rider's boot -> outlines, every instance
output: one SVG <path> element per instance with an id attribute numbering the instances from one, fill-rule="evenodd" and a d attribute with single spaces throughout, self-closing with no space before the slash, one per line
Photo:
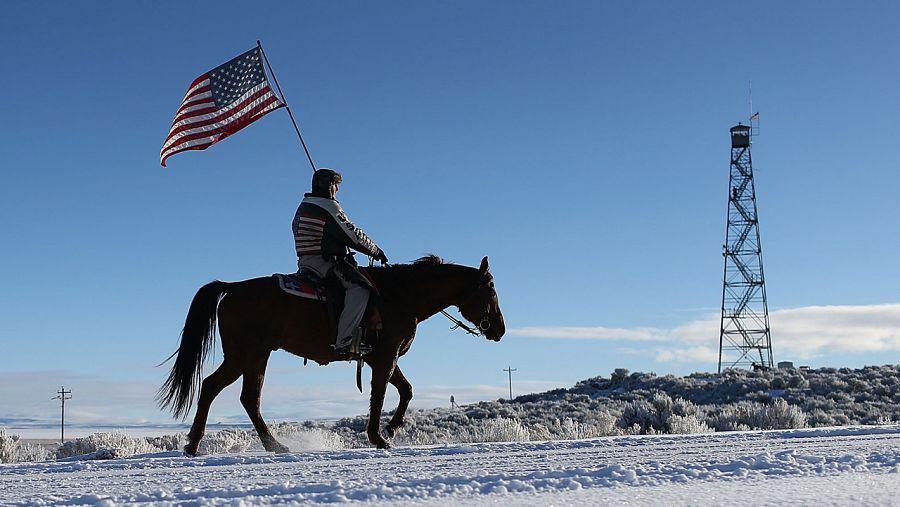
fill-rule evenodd
<path id="1" fill-rule="evenodd" d="M 347 356 L 351 360 L 356 360 L 361 358 L 372 351 L 372 347 L 368 344 L 363 342 L 364 329 L 360 328 L 356 328 L 351 336 L 346 337 L 333 346 L 334 353 L 339 356 Z"/>

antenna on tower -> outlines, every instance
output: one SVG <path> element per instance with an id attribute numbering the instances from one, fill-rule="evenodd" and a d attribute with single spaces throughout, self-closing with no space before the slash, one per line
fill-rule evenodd
<path id="1" fill-rule="evenodd" d="M 749 114 L 750 134 L 751 138 L 759 135 L 759 122 L 760 116 L 758 111 L 754 111 L 753 107 L 752 94 L 752 81 L 748 81 L 748 96 Z"/>
<path id="2" fill-rule="evenodd" d="M 750 118 L 752 121 L 753 114 L 754 114 L 752 102 L 752 81 L 748 81 L 748 96 L 749 112 Z"/>
<path id="3" fill-rule="evenodd" d="M 740 124 L 731 129 L 731 156 L 726 241 L 723 246 L 724 268 L 720 334 L 720 345 L 718 371 L 722 371 L 724 361 L 727 367 L 750 367 L 772 368 L 773 360 L 759 229 L 756 198 L 750 149 L 751 145 L 752 127 Z M 732 351 L 737 358 L 728 355 Z"/>

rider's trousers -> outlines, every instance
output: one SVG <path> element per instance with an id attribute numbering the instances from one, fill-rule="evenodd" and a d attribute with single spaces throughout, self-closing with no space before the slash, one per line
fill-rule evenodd
<path id="1" fill-rule="evenodd" d="M 339 347 L 349 344 L 352 337 L 352 331 L 359 326 L 368 304 L 369 292 L 368 288 L 356 284 L 347 280 L 336 269 L 335 274 L 345 289 L 344 307 L 339 319 L 335 344 Z M 307 255 L 299 258 L 298 263 L 299 270 L 311 270 L 324 279 L 335 266 L 334 262 L 317 255 Z"/>

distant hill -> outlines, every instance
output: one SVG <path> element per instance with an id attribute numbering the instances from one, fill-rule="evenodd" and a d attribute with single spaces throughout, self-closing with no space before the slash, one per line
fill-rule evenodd
<path id="1" fill-rule="evenodd" d="M 608 378 L 600 376 L 578 382 L 574 387 L 520 396 L 512 400 L 487 401 L 458 407 L 408 411 L 405 425 L 391 440 L 397 446 L 478 442 L 564 440 L 629 434 L 700 433 L 717 431 L 796 428 L 830 426 L 888 424 L 900 422 L 900 365 L 887 365 L 861 368 L 780 369 L 767 371 L 728 370 L 721 374 L 696 373 L 686 377 L 662 376 L 617 369 Z M 105 459 L 166 450 L 180 450 L 186 442 L 185 432 L 159 437 L 132 438 L 122 433 L 100 433 L 70 441 L 55 451 L 24 442 L 0 429 L 0 462 L 34 461 L 83 455 L 84 459 Z M 365 436 L 366 415 L 330 422 L 316 421 L 275 423 L 270 426 L 276 437 L 290 444 L 292 450 L 328 450 L 370 446 Z M 201 444 L 201 453 L 236 452 L 262 447 L 252 429 L 232 428 L 209 432 Z"/>
<path id="2" fill-rule="evenodd" d="M 407 414 L 407 427 L 398 434 L 398 439 L 412 443 L 440 443 L 441 439 L 457 433 L 467 437 L 465 428 L 499 419 L 516 421 L 528 439 L 583 438 L 608 435 L 642 433 L 687 433 L 755 429 L 779 429 L 826 426 L 884 424 L 900 421 L 900 365 L 886 365 L 861 368 L 775 369 L 767 371 L 727 370 L 721 374 L 696 373 L 686 377 L 658 376 L 652 373 L 632 373 L 619 368 L 608 378 L 600 376 L 581 381 L 571 388 L 524 395 L 508 400 L 481 402 L 452 409 L 412 410 Z M 364 444 L 358 437 L 365 427 L 365 416 L 337 420 L 331 428 L 349 440 Z"/>

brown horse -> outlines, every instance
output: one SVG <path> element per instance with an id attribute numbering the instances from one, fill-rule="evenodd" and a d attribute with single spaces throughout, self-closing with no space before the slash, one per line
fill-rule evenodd
<path id="1" fill-rule="evenodd" d="M 260 413 L 260 399 L 267 363 L 271 352 L 280 349 L 324 364 L 338 359 L 329 347 L 333 340 L 324 303 L 285 294 L 272 276 L 231 283 L 215 281 L 200 288 L 190 305 L 174 365 L 157 398 L 162 408 L 169 408 L 176 418 L 187 418 L 202 374 L 202 363 L 214 343 L 217 317 L 224 359 L 222 365 L 202 381 L 196 413 L 184 451 L 189 455 L 195 455 L 204 433 L 211 402 L 224 388 L 243 376 L 240 399 L 266 450 L 272 452 L 288 452 L 287 448 L 273 437 Z M 475 268 L 443 263 L 437 256 L 427 256 L 411 264 L 362 268 L 374 281 L 381 295 L 383 327 L 365 360 L 372 370 L 370 408 L 367 435 L 370 442 L 380 448 L 390 447 L 379 428 L 387 383 L 393 384 L 400 395 L 399 405 L 385 429 L 389 436 L 404 423 L 404 415 L 412 396 L 412 387 L 397 365 L 398 358 L 407 353 L 412 344 L 418 323 L 450 306 L 456 306 L 464 318 L 476 325 L 486 338 L 498 342 L 506 331 L 487 257 Z"/>

